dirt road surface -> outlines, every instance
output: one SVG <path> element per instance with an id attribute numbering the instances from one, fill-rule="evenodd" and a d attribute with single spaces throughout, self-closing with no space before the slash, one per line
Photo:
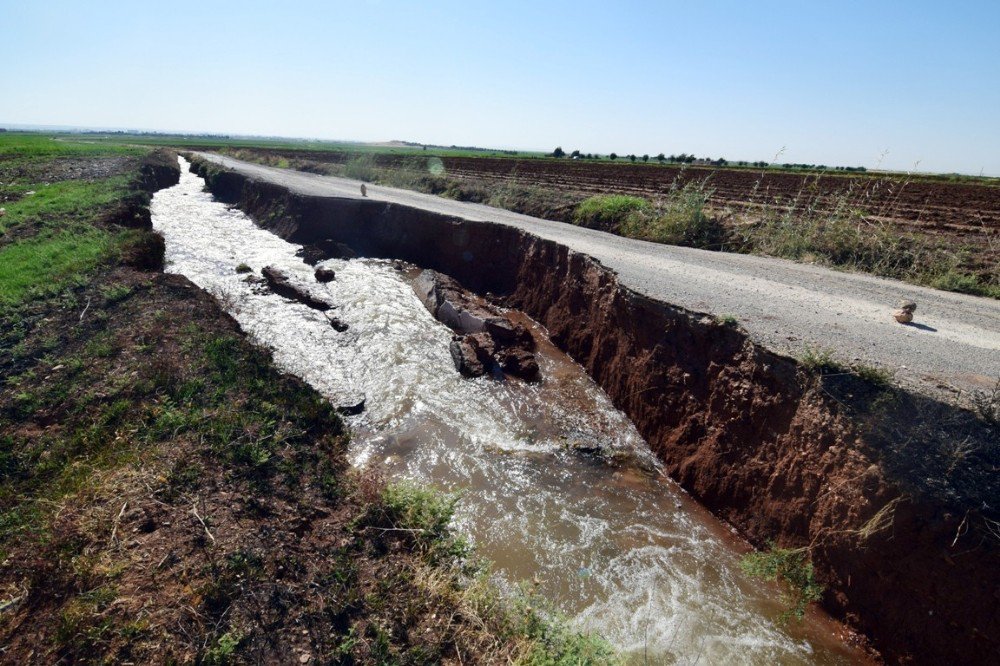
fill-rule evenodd
<path id="1" fill-rule="evenodd" d="M 808 350 L 827 351 L 845 363 L 876 365 L 892 371 L 896 382 L 932 395 L 957 395 L 993 387 L 1000 377 L 1000 301 L 918 287 L 897 281 L 772 258 L 714 252 L 650 243 L 489 207 L 410 191 L 367 184 L 367 198 L 421 209 L 472 221 L 483 221 L 512 226 L 591 256 L 613 270 L 624 285 L 647 296 L 697 312 L 736 319 L 757 342 L 773 350 L 799 357 Z M 330 197 L 361 198 L 360 181 L 262 166 L 214 154 L 197 153 L 203 157 L 249 177 L 281 185 L 299 194 Z M 896 324 L 891 315 L 899 300 L 914 300 L 918 306 L 912 325 Z"/>

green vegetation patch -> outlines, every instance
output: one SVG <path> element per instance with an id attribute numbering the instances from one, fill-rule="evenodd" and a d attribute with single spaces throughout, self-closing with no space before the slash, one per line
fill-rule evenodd
<path id="1" fill-rule="evenodd" d="M 708 214 L 707 207 L 711 191 L 703 181 L 673 189 L 664 197 L 656 201 L 653 207 L 627 217 L 621 226 L 620 233 L 626 236 L 661 243 L 716 250 L 722 249 L 725 245 L 726 231 L 717 217 Z"/>
<path id="2" fill-rule="evenodd" d="M 8 132 L 0 135 L 0 160 L 14 160 L 28 158 L 51 158 L 81 156 L 122 155 L 138 155 L 147 152 L 145 149 L 128 146 L 117 143 L 110 143 L 89 141 L 72 135 L 54 136 L 44 134 Z"/>
<path id="3" fill-rule="evenodd" d="M 590 228 L 595 228 L 607 230 L 616 230 L 634 216 L 638 214 L 647 212 L 651 207 L 650 202 L 643 198 L 629 195 L 614 194 L 592 196 L 579 204 L 574 213 L 574 220 L 576 224 Z"/>
<path id="4" fill-rule="evenodd" d="M 780 581 L 785 584 L 784 600 L 789 606 L 781 615 L 779 619 L 783 622 L 793 618 L 801 621 L 808 605 L 821 599 L 824 589 L 815 579 L 813 568 L 806 549 L 791 549 L 779 548 L 772 542 L 766 552 L 753 552 L 746 555 L 741 562 L 741 567 L 749 576 L 771 581 Z"/>
<path id="5" fill-rule="evenodd" d="M 84 274 L 94 268 L 107 257 L 112 244 L 112 234 L 96 229 L 75 233 L 61 233 L 51 236 L 34 238 L 0 248 L 0 306 L 12 305 L 31 297 L 53 294 L 72 284 L 81 284 L 85 281 Z"/>
<path id="6" fill-rule="evenodd" d="M 129 192 L 129 178 L 120 176 L 98 181 L 66 181 L 44 184 L 19 186 L 21 198 L 4 205 L 5 215 L 0 218 L 0 238 L 11 228 L 21 225 L 51 226 L 60 229 L 66 229 L 94 219 Z M 33 191 L 30 195 L 23 194 Z"/>

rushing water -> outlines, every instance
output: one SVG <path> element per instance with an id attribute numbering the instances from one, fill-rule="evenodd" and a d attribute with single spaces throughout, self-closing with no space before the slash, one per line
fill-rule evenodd
<path id="1" fill-rule="evenodd" d="M 180 273 L 218 297 L 250 335 L 273 350 L 276 362 L 336 402 L 364 393 L 367 411 L 351 419 L 353 464 L 382 464 L 391 478 L 408 479 L 463 493 L 455 524 L 494 564 L 503 586 L 537 577 L 539 593 L 582 627 L 596 630 L 639 663 L 847 663 L 859 657 L 836 638 L 832 623 L 815 613 L 802 624 L 781 628 L 773 619 L 782 611 L 778 587 L 746 579 L 738 567 L 740 548 L 730 533 L 663 475 L 640 435 L 581 368 L 543 340 L 539 358 L 543 379 L 539 384 L 462 378 L 454 369 L 447 349 L 452 333 L 425 310 L 411 289 L 413 271 L 398 271 L 382 260 L 327 261 L 337 280 L 325 285 L 314 283 L 313 269 L 294 255 L 299 247 L 255 226 L 243 213 L 215 201 L 182 159 L 181 184 L 155 194 L 152 205 L 153 226 L 167 238 L 167 271 Z M 335 332 L 323 313 L 253 287 L 234 268 L 244 262 L 256 271 L 273 264 L 337 304 L 336 317 L 351 327 L 344 333 Z M 596 437 L 618 454 L 615 465 L 567 450 L 564 442 L 580 433 Z"/>

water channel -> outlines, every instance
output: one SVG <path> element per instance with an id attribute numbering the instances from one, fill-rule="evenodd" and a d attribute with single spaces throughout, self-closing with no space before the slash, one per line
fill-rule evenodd
<path id="1" fill-rule="evenodd" d="M 464 379 L 455 369 L 447 349 L 453 333 L 429 314 L 411 289 L 416 270 L 400 270 L 384 259 L 330 260 L 322 264 L 336 271 L 334 282 L 316 284 L 312 268 L 295 255 L 299 247 L 255 226 L 241 211 L 216 201 L 181 157 L 181 184 L 155 194 L 152 205 L 153 224 L 166 238 L 168 272 L 180 273 L 217 297 L 255 341 L 272 349 L 278 366 L 308 382 L 336 404 L 364 394 L 366 411 L 348 419 L 353 432 L 350 456 L 355 465 L 379 464 L 391 479 L 405 479 L 463 493 L 454 526 L 475 544 L 479 554 L 494 562 L 499 584 L 514 590 L 521 581 L 539 579 L 538 592 L 578 626 L 597 631 L 637 663 L 699 664 L 843 664 L 861 658 L 836 635 L 837 626 L 820 613 L 810 613 L 804 622 L 781 626 L 775 620 L 784 608 L 777 586 L 746 578 L 738 566 L 743 547 L 727 528 L 668 479 L 631 423 L 579 366 L 547 342 L 536 325 L 542 381 L 531 385 L 516 380 Z M 336 304 L 336 316 L 350 328 L 338 334 L 323 313 L 255 287 L 234 269 L 244 262 L 258 275 L 264 266 L 275 266 Z M 571 451 L 565 444 L 582 436 L 600 441 L 614 461 Z"/>

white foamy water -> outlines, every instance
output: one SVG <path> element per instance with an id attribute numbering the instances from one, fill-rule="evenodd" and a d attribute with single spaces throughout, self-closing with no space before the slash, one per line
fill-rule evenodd
<path id="1" fill-rule="evenodd" d="M 746 579 L 738 567 L 739 551 L 727 529 L 692 501 L 663 475 L 636 429 L 579 367 L 550 346 L 543 346 L 539 359 L 544 379 L 539 385 L 461 378 L 447 353 L 452 333 L 425 310 L 410 287 L 412 276 L 378 260 L 327 261 L 337 280 L 325 285 L 314 282 L 312 268 L 294 255 L 299 247 L 255 226 L 242 212 L 215 201 L 183 161 L 180 185 L 157 193 L 152 201 L 153 226 L 167 238 L 167 271 L 183 274 L 219 299 L 253 338 L 272 349 L 279 367 L 299 376 L 336 403 L 358 394 L 367 396 L 366 412 L 349 420 L 354 431 L 350 453 L 354 464 L 380 463 L 392 478 L 408 479 L 463 493 L 454 525 L 474 542 L 480 554 L 494 561 L 501 583 L 511 587 L 537 576 L 539 593 L 578 625 L 597 631 L 639 663 L 713 664 L 847 663 L 858 657 L 831 634 L 830 624 L 816 616 L 799 625 L 780 627 L 773 620 L 782 610 L 777 587 Z M 323 313 L 253 287 L 234 268 L 246 262 L 258 276 L 262 267 L 274 264 L 337 305 L 333 314 L 350 328 L 337 334 Z M 563 443 L 574 432 L 591 433 L 622 455 L 623 462 L 611 464 L 565 450 Z"/>

